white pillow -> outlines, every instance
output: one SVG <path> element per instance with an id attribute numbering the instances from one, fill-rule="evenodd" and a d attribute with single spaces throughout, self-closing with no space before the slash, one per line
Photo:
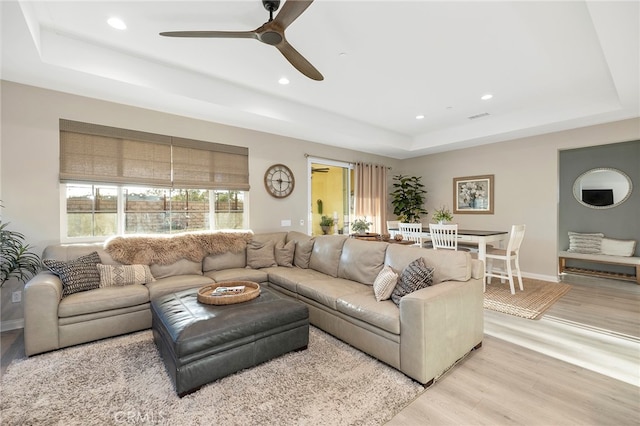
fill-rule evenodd
<path id="1" fill-rule="evenodd" d="M 600 233 L 586 233 L 568 232 L 569 240 L 569 247 L 568 252 L 591 254 L 599 254 L 601 251 L 601 245 L 604 234 Z"/>
<path id="2" fill-rule="evenodd" d="M 387 264 L 379 273 L 375 280 L 373 284 L 374 293 L 377 301 L 381 301 L 389 299 L 397 283 L 398 278 L 398 274 L 394 272 L 392 268 Z"/>
<path id="3" fill-rule="evenodd" d="M 636 242 L 635 240 L 622 240 L 607 238 L 606 237 L 602 239 L 601 246 L 601 254 L 607 255 L 618 256 L 633 256 L 635 252 Z"/>

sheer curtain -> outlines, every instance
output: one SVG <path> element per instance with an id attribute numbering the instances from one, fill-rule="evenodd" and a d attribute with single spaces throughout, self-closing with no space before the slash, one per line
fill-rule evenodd
<path id="1" fill-rule="evenodd" d="M 386 226 L 387 184 L 387 167 L 382 165 L 368 164 L 357 162 L 355 168 L 355 214 L 356 218 L 366 218 L 372 225 L 369 231 L 379 233 L 386 232 Z"/>

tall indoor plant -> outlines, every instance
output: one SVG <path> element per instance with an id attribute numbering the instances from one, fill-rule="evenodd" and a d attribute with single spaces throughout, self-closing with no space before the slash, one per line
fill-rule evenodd
<path id="1" fill-rule="evenodd" d="M 419 222 L 421 214 L 429 213 L 423 208 L 427 191 L 424 190 L 424 186 L 421 182 L 421 177 L 417 176 L 409 176 L 399 175 L 393 177 L 394 183 L 393 182 L 394 191 L 390 194 L 392 198 L 392 204 L 394 208 L 393 212 L 401 222 L 406 222 L 410 223 Z"/>
<path id="2" fill-rule="evenodd" d="M 25 243 L 25 237 L 22 233 L 7 229 L 8 223 L 3 223 L 0 219 L 0 287 L 11 278 L 17 278 L 19 281 L 24 282 L 34 275 L 40 270 L 41 264 L 40 259 L 38 255 L 30 251 L 32 247 Z"/>

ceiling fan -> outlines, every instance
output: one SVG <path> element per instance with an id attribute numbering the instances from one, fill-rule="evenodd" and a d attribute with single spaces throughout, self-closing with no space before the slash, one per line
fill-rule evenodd
<path id="1" fill-rule="evenodd" d="M 275 18 L 272 14 L 279 9 L 280 0 L 262 0 L 263 6 L 269 13 L 269 21 L 252 31 L 185 31 L 161 32 L 160 36 L 179 37 L 208 38 L 252 38 L 276 47 L 291 64 L 303 74 L 314 80 L 320 81 L 324 79 L 321 73 L 286 41 L 284 30 L 310 6 L 313 0 L 287 0 Z"/>

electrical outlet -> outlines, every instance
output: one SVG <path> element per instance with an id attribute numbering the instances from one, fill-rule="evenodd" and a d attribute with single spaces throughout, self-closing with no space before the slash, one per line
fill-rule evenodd
<path id="1" fill-rule="evenodd" d="M 21 302 L 22 292 L 20 291 L 16 291 L 12 293 L 12 302 L 15 303 L 19 303 Z"/>
<path id="2" fill-rule="evenodd" d="M 302 218 L 300 221 L 300 226 L 304 226 L 304 221 Z"/>

